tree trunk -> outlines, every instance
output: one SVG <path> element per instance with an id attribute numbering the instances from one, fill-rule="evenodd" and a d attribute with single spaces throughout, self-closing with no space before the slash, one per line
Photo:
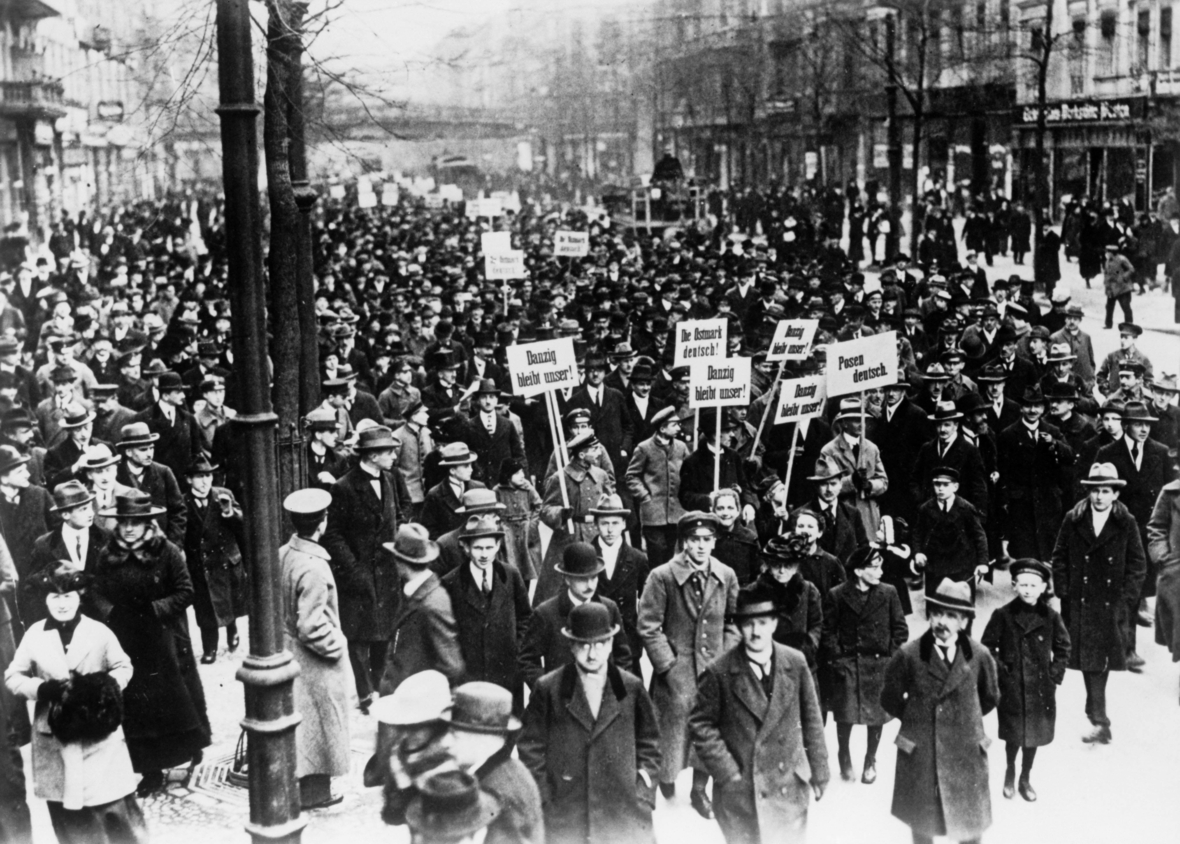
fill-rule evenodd
<path id="1" fill-rule="evenodd" d="M 273 333 L 270 346 L 273 369 L 273 391 L 275 410 L 279 418 L 279 441 L 288 440 L 298 425 L 300 410 L 300 319 L 297 294 L 297 264 L 300 216 L 290 175 L 288 106 L 293 49 L 297 49 L 298 35 L 290 29 L 291 8 L 289 0 L 268 0 L 267 82 L 264 99 L 264 129 L 263 134 L 270 212 L 270 241 L 267 265 L 269 278 Z M 299 482 L 292 449 L 280 447 L 280 485 L 284 492 L 292 491 Z"/>

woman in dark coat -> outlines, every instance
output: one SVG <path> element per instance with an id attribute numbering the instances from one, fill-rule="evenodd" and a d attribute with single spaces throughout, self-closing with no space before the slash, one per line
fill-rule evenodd
<path id="1" fill-rule="evenodd" d="M 1024 800 L 1035 801 L 1036 795 L 1029 780 L 1037 748 L 1051 743 L 1054 737 L 1056 687 L 1063 681 L 1070 652 L 1069 635 L 1060 616 L 1048 603 L 1051 572 L 1048 565 L 1032 558 L 1013 562 L 1010 571 L 1018 597 L 992 614 L 980 642 L 990 649 L 996 661 L 1000 699 L 998 706 L 999 738 L 1006 742 L 1007 764 L 1003 794 L 1010 799 L 1015 791 L 1015 759 L 1018 751 L 1023 748 L 1019 791 Z"/>
<path id="2" fill-rule="evenodd" d="M 193 600 L 193 586 L 181 551 L 161 534 L 153 520 L 162 513 L 143 492 L 134 489 L 116 497 L 116 505 L 100 515 L 116 518 L 115 535 L 95 569 L 96 604 L 131 660 L 134 673 L 124 692 L 124 729 L 134 769 L 144 775 L 138 790 L 143 796 L 164 786 L 163 769 L 201 761 L 202 749 L 210 744 L 211 734 L 203 691 L 189 634 L 186 610 Z"/>
<path id="3" fill-rule="evenodd" d="M 775 641 L 801 651 L 805 657 L 818 691 L 817 658 L 822 630 L 822 599 L 816 586 L 802 577 L 798 570 L 806 554 L 806 540 L 797 536 L 773 537 L 763 551 L 764 570 L 757 581 L 773 595 L 779 621 L 774 636 Z"/>
<path id="4" fill-rule="evenodd" d="M 908 627 L 896 589 L 883 582 L 883 555 L 880 547 L 861 546 L 846 564 L 848 579 L 831 590 L 828 611 L 824 616 L 821 652 L 829 677 L 827 703 L 836 721 L 842 779 L 853 780 L 849 743 L 853 724 L 867 725 L 868 736 L 862 781 L 868 785 L 876 780 L 876 752 L 884 726 L 892 717 L 880 706 L 880 696 L 884 683 L 885 671 L 891 656 L 908 639 Z"/>
<path id="5" fill-rule="evenodd" d="M 1079 270 L 1089 290 L 1091 280 L 1102 273 L 1104 258 L 1104 241 L 1101 233 L 1102 227 L 1101 222 L 1091 212 L 1081 225 L 1079 241 Z"/>

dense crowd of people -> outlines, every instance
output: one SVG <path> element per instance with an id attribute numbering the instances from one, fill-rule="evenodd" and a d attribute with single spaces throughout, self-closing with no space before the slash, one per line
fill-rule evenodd
<path id="1" fill-rule="evenodd" d="M 998 251 L 1028 252 L 1027 213 L 1006 203 L 968 211 L 961 262 L 949 210 L 930 200 L 918 256 L 878 255 L 860 190 L 713 195 L 710 221 L 651 237 L 620 229 L 599 212 L 553 201 L 539 184 L 520 188 L 520 209 L 489 220 L 405 194 L 396 206 L 360 209 L 352 192 L 316 211 L 314 240 L 321 402 L 302 422 L 307 483 L 283 501 L 292 534 L 280 552 L 283 632 L 301 670 L 295 684 L 299 793 L 305 810 L 339 803 L 331 778 L 349 774 L 350 716 L 356 706 L 380 723 L 364 783 L 384 788 L 384 817 L 426 841 L 577 841 L 650 840 L 657 795 L 674 800 L 680 772 L 692 767 L 691 806 L 734 842 L 800 840 L 830 777 L 823 725 L 836 721 L 838 775 L 873 784 L 883 725 L 900 720 L 893 812 L 921 840 L 978 841 L 991 822 L 983 716 L 996 708 L 1007 761 L 1003 796 L 1037 800 L 1030 773 L 1038 750 L 1054 741 L 1056 687 L 1070 668 L 1084 677 L 1090 744 L 1113 741 L 1105 695 L 1110 671 L 1141 670 L 1145 627 L 1180 660 L 1180 384 L 1139 349 L 1129 299 L 1110 285 L 1155 282 L 1122 237 L 1103 241 L 1108 323 L 1121 301 L 1120 349 L 1097 361 L 1078 306 L 1050 283 L 1046 310 L 1030 276 L 991 277 L 986 267 Z M 0 244 L 0 655 L 6 672 L 0 709 L 10 741 L 0 772 L 0 838 L 29 837 L 20 746 L 33 741 L 33 794 L 47 802 L 59 842 L 146 840 L 138 799 L 167 787 L 169 770 L 195 769 L 212 737 L 199 668 L 237 650 L 249 590 L 240 448 L 232 422 L 238 402 L 222 212 L 216 199 L 191 195 L 59 224 L 43 249 L 10 232 Z M 887 387 L 829 399 L 819 418 L 773 425 L 782 380 L 824 372 L 829 344 L 895 331 L 899 371 Z M 749 406 L 690 409 L 687 368 L 673 366 L 677 322 L 718 316 L 728 322 L 728 355 L 753 358 Z M 514 344 L 570 337 L 580 379 L 548 401 L 515 394 L 505 351 Z M 525 256 L 526 278 L 492 284 L 483 277 L 481 233 L 504 230 Z M 818 321 L 809 359 L 779 366 L 766 354 L 781 319 Z M 977 587 L 1003 571 L 1014 598 L 973 632 Z M 587 257 L 554 256 L 556 231 L 589 232 Z M 930 629 L 911 641 L 907 616 L 924 607 Z M 865 726 L 864 761 L 853 764 L 853 733 Z M 879 283 L 866 290 L 866 263 L 879 264 Z M 189 634 L 190 605 L 201 637 L 199 653 Z"/>

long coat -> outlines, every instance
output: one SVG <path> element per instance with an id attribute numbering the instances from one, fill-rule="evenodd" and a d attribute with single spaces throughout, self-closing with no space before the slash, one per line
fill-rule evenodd
<path id="1" fill-rule="evenodd" d="M 918 453 L 927 439 L 928 427 L 928 418 L 924 411 L 907 398 L 903 398 L 889 420 L 885 408 L 877 419 L 871 438 L 879 449 L 884 470 L 889 480 L 888 487 L 878 500 L 882 513 L 912 520 L 917 502 L 922 500 L 921 496 L 913 496 L 910 483 Z"/>
<path id="2" fill-rule="evenodd" d="M 14 562 L 19 580 L 23 580 L 30 574 L 36 540 L 49 530 L 49 525 L 57 521 L 50 511 L 54 501 L 45 489 L 31 485 L 19 492 L 18 501 L 14 506 L 0 494 L 0 533 L 3 537 Z"/>
<path id="3" fill-rule="evenodd" d="M 567 589 L 535 606 L 518 656 L 521 676 L 531 689 L 543 675 L 573 661 L 569 640 L 561 633 L 574 606 Z M 640 654 L 631 652 L 618 605 L 612 600 L 597 593 L 589 600 L 607 606 L 612 625 L 620 628 L 613 641 L 611 659 L 615 666 L 627 672 L 638 665 Z"/>
<path id="4" fill-rule="evenodd" d="M 1039 431 L 1050 435 L 1053 442 L 1033 441 L 1022 420 L 1000 432 L 997 438 L 1000 503 L 1005 507 L 1005 536 L 1009 541 L 1009 555 L 1014 558 L 1032 557 L 1044 561 L 1049 555 L 1067 503 L 1065 497 L 1072 480 L 1071 468 L 1076 457 L 1056 428 L 1043 421 L 1039 424 Z"/>
<path id="5" fill-rule="evenodd" d="M 196 421 L 190 413 L 182 408 L 176 408 L 173 422 L 169 423 L 157 402 L 138 414 L 133 421 L 146 422 L 151 432 L 160 435 L 155 444 L 155 460 L 171 469 L 177 478 L 183 477 L 186 470 L 191 461 L 200 455 L 203 445 L 203 439 Z"/>
<path id="6" fill-rule="evenodd" d="M 409 496 L 409 503 L 420 504 L 424 501 L 427 490 L 424 481 L 424 463 L 426 457 L 435 446 L 429 429 L 424 427 L 414 431 L 408 422 L 393 430 L 393 437 L 400 445 L 397 452 L 397 467 L 405 481 Z"/>
<path id="7" fill-rule="evenodd" d="M 759 576 L 758 581 L 773 597 L 776 612 L 777 624 L 773 635 L 774 641 L 798 651 L 804 656 L 816 682 L 819 693 L 817 666 L 817 657 L 822 635 L 824 598 L 815 585 L 797 573 L 785 584 L 777 582 L 768 570 Z"/>
<path id="8" fill-rule="evenodd" d="M 40 799 L 62 802 L 72 809 L 101 805 L 121 799 L 134 791 L 136 783 L 122 726 L 103 739 L 63 746 L 52 733 L 48 724 L 49 703 L 37 699 L 39 687 L 48 679 L 65 680 L 72 674 L 107 673 L 124 689 L 133 675 L 132 663 L 112 631 L 102 624 L 84 616 L 79 619 L 69 646 L 63 649 L 61 638 L 56 629 L 46 631 L 42 620 L 28 629 L 5 673 L 5 682 L 11 693 L 35 702 L 32 747 L 34 795 Z"/>
<path id="9" fill-rule="evenodd" d="M 354 678 L 341 625 L 337 592 L 326 549 L 314 541 L 293 535 L 279 552 L 285 643 L 300 669 L 293 686 L 294 709 L 302 716 L 296 731 L 296 777 L 314 774 L 341 776 L 349 773 L 351 760 L 349 722 L 354 686 Z"/>
<path id="10" fill-rule="evenodd" d="M 548 844 L 598 844 L 602 842 L 653 842 L 651 812 L 655 802 L 654 783 L 660 764 L 660 732 L 651 701 L 639 678 L 610 665 L 597 719 L 592 715 L 574 664 L 546 674 L 538 681 L 525 714 L 523 730 L 517 745 L 521 760 L 534 775 L 542 798 Z M 645 771 L 651 786 L 639 775 Z"/>
<path id="11" fill-rule="evenodd" d="M 194 586 L 194 609 L 199 628 L 226 626 L 249 612 L 249 600 L 247 570 L 243 564 L 241 548 L 245 541 L 242 511 L 227 488 L 211 487 L 205 507 L 200 508 L 191 492 L 186 495 L 188 509 L 185 548 L 185 558 Z M 228 495 L 233 503 L 231 516 L 223 517 L 218 495 Z"/>
<path id="12" fill-rule="evenodd" d="M 660 782 L 673 782 L 681 770 L 689 764 L 690 745 L 687 722 L 696 694 L 696 679 L 707 665 L 739 640 L 737 629 L 730 617 L 736 605 L 738 583 L 734 571 L 713 557 L 708 564 L 708 572 L 699 609 L 689 595 L 694 568 L 681 551 L 651 572 L 640 601 L 638 628 L 653 669 L 651 685 L 652 695 L 659 717 L 662 756 Z"/>
<path id="13" fill-rule="evenodd" d="M 928 557 L 926 577 L 933 579 L 936 585 L 944 576 L 959 581 L 967 581 L 978 566 L 988 564 L 987 540 L 977 509 L 964 498 L 956 495 L 949 512 L 944 512 L 934 499 L 920 506 L 913 534 L 913 550 L 915 554 L 922 553 Z"/>
<path id="14" fill-rule="evenodd" d="M 850 580 L 835 587 L 830 592 L 829 611 L 824 616 L 821 652 L 829 680 L 824 702 L 837 723 L 879 725 L 887 723 L 891 716 L 880 706 L 880 695 L 884 685 L 885 671 L 891 657 L 908 639 L 908 627 L 898 593 L 891 585 L 881 583 L 862 593 Z"/>
<path id="15" fill-rule="evenodd" d="M 933 632 L 927 631 L 923 636 L 902 646 L 893 656 L 887 668 L 880 702 L 886 712 L 902 721 L 895 743 L 898 751 L 891 813 L 911 827 L 914 833 L 932 837 L 944 835 L 955 842 L 977 839 L 991 824 L 987 752 L 992 740 L 984 733 L 983 717 L 995 708 L 999 695 L 994 662 L 989 652 L 961 633 L 951 668 L 935 652 Z"/>
<path id="16" fill-rule="evenodd" d="M 869 539 L 863 523 L 852 505 L 838 500 L 835 506 L 835 519 L 831 519 L 831 511 L 823 507 L 818 499 L 813 499 L 804 506 L 826 516 L 827 523 L 818 544 L 821 549 L 834 556 L 843 564 L 847 561 L 855 549 L 868 543 Z"/>
<path id="17" fill-rule="evenodd" d="M 689 454 L 688 446 L 681 440 L 674 438 L 665 445 L 661 445 L 654 436 L 638 443 L 625 472 L 625 483 L 634 501 L 638 503 L 642 526 L 656 526 L 675 525 L 685 511 L 680 500 L 681 466 Z"/>
<path id="18" fill-rule="evenodd" d="M 800 832 L 805 825 L 812 783 L 827 784 L 829 774 L 821 711 L 811 675 L 800 653 L 777 643 L 773 647 L 773 678 L 769 698 L 751 670 L 742 645 L 723 654 L 702 673 L 689 725 L 697 754 L 714 780 L 714 805 L 726 842 L 751 844 L 801 840 Z M 737 784 L 721 786 L 740 774 L 741 780 Z"/>
<path id="19" fill-rule="evenodd" d="M 944 455 L 940 456 L 941 442 L 936 439 L 925 443 L 918 452 L 913 466 L 912 487 L 913 500 L 916 506 L 932 498 L 931 473 L 936 467 L 951 467 L 959 472 L 959 495 L 972 503 L 981 515 L 981 520 L 986 521 L 989 504 L 987 476 L 980 450 L 959 434 Z"/>
<path id="20" fill-rule="evenodd" d="M 511 757 L 515 743 L 509 740 L 504 747 L 480 766 L 475 775 L 481 789 L 497 798 L 501 807 L 500 814 L 489 824 L 483 844 L 545 844 L 544 818 L 538 786 L 528 768 L 519 760 Z"/>
<path id="21" fill-rule="evenodd" d="M 545 552 L 533 597 L 534 607 L 562 590 L 562 581 L 555 568 L 566 546 L 573 541 L 592 542 L 597 536 L 597 528 L 594 519 L 589 513 L 601 496 L 615 492 L 614 480 L 603 470 L 595 466 L 584 466 L 577 460 L 564 468 L 565 486 L 572 515 L 573 533 L 569 533 L 569 522 L 561 518 L 563 503 L 560 477 L 555 473 L 546 482 L 539 519 L 555 531 Z"/>
<path id="22" fill-rule="evenodd" d="M 1119 502 L 1126 506 L 1136 521 L 1144 548 L 1148 545 L 1147 528 L 1154 506 L 1162 489 L 1173 476 L 1172 468 L 1173 460 L 1169 458 L 1167 446 L 1150 438 L 1141 444 L 1142 453 L 1139 469 L 1132 461 L 1125 437 L 1099 449 L 1095 462 L 1109 462 L 1114 464 L 1120 478 L 1127 482 L 1120 492 Z M 1153 560 L 1148 558 L 1146 571 L 1141 596 L 1154 596 L 1156 589 L 1156 572 Z"/>
<path id="23" fill-rule="evenodd" d="M 1139 599 L 1139 592 L 1146 569 L 1146 559 L 1135 520 L 1125 506 L 1116 500 L 1100 535 L 1095 537 L 1089 500 L 1082 500 L 1067 513 L 1062 523 L 1052 555 L 1054 588 L 1061 601 L 1062 614 L 1071 642 L 1069 668 L 1083 671 L 1126 670 L 1126 656 Z"/>
<path id="24" fill-rule="evenodd" d="M 1056 709 L 1056 687 L 1063 681 L 1070 652 L 1069 635 L 1059 614 L 1044 602 L 1031 606 L 1016 598 L 993 613 L 981 638 L 981 644 L 992 652 L 997 665 L 1000 700 L 998 705 L 999 739 L 1026 747 L 1036 747 L 1050 744 L 1054 737 Z"/>
<path id="25" fill-rule="evenodd" d="M 633 659 L 633 665 L 638 666 L 639 658 L 642 653 L 642 642 L 638 633 L 638 602 L 650 570 L 648 558 L 645 553 L 624 542 L 619 549 L 614 570 L 608 578 L 605 570 L 599 576 L 597 594 L 615 602 L 619 608 L 623 626 Z M 603 556 L 601 539 L 596 537 L 592 544 L 599 559 Z"/>
<path id="26" fill-rule="evenodd" d="M 1180 661 L 1180 481 L 1173 481 L 1162 488 L 1147 526 L 1148 543 L 1148 554 L 1157 567 L 1158 573 L 1155 630 L 1155 642 L 1168 648 L 1174 661 Z"/>
<path id="27" fill-rule="evenodd" d="M 155 532 L 138 549 L 129 550 L 116 538 L 111 542 L 94 573 L 99 606 L 105 614 L 104 619 L 130 657 L 136 671 L 124 694 L 124 727 L 135 768 L 139 771 L 175 766 L 191 758 L 192 753 L 210 743 L 210 729 L 203 690 L 189 634 L 186 608 L 192 603 L 193 587 L 180 549 Z"/>
<path id="28" fill-rule="evenodd" d="M 583 385 L 574 391 L 562 409 L 563 415 L 573 408 L 584 408 L 590 412 L 590 425 L 613 464 L 616 478 L 621 477 L 625 471 L 635 442 L 631 419 L 623 393 L 615 389 L 604 385 L 602 389 L 602 402 L 601 407 L 591 402 L 587 388 Z"/>
<path id="29" fill-rule="evenodd" d="M 341 621 L 345 636 L 351 640 L 372 641 L 384 640 L 389 636 L 399 601 L 400 583 L 395 562 L 382 543 L 394 541 L 399 513 L 394 486 L 388 474 L 383 472 L 381 477 L 382 495 L 378 500 L 370 482 L 371 476 L 358 465 L 344 475 L 331 489 L 332 497 L 323 544 L 331 555 L 333 572 L 340 598 Z"/>
<path id="30" fill-rule="evenodd" d="M 518 650 L 528 626 L 531 610 L 527 587 L 518 571 L 494 560 L 491 565 L 492 592 L 489 599 L 473 579 L 470 565 L 466 563 L 458 566 L 443 577 L 441 583 L 448 594 L 456 623 L 458 643 L 464 666 L 464 681 L 486 681 L 496 684 L 516 694 L 521 684 L 517 660 Z"/>
<path id="31" fill-rule="evenodd" d="M 681 465 L 679 489 L 679 501 L 685 509 L 709 511 L 711 507 L 710 495 L 714 490 L 714 469 L 716 454 L 709 447 L 702 445 L 685 458 Z M 744 462 L 733 449 L 724 448 L 721 455 L 719 478 L 719 488 L 732 488 L 738 491 L 742 504 L 757 505 L 757 500 L 752 490 L 753 486 L 746 472 Z"/>
<path id="32" fill-rule="evenodd" d="M 454 686 L 464 674 L 464 663 L 458 639 L 458 630 L 449 595 L 436 575 L 432 573 L 418 587 L 411 596 L 403 596 L 397 614 L 392 623 L 384 669 L 379 690 L 382 697 L 391 694 L 407 677 L 424 670 L 433 669 L 443 673 Z"/>
<path id="33" fill-rule="evenodd" d="M 448 477 L 432 487 L 427 491 L 418 520 L 421 525 L 426 528 L 432 538 L 436 539 L 446 533 L 461 527 L 466 521 L 465 514 L 456 512 L 463 504 L 456 495 Z M 486 486 L 478 481 L 466 481 L 464 485 L 464 492 L 474 489 L 482 489 Z"/>
<path id="34" fill-rule="evenodd" d="M 840 500 L 855 506 L 868 536 L 875 536 L 880 518 L 878 500 L 886 491 L 890 484 L 877 445 L 866 437 L 857 458 L 845 437 L 841 433 L 822 448 L 821 454 L 827 457 L 843 470 L 850 473 L 861 467 L 867 471 L 870 487 L 865 494 L 858 492 L 852 484 L 851 473 L 844 476 L 840 491 Z"/>

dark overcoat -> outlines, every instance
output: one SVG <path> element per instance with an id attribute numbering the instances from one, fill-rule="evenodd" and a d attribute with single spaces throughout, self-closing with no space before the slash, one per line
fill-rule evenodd
<path id="1" fill-rule="evenodd" d="M 619 550 L 614 571 L 609 578 L 604 570 L 599 576 L 597 594 L 615 602 L 619 609 L 633 662 L 636 666 L 642 651 L 642 642 L 638 633 L 638 602 L 650 570 L 647 554 L 634 547 L 624 543 Z M 592 543 L 598 557 L 603 558 L 601 541 L 597 536 Z"/>
<path id="2" fill-rule="evenodd" d="M 1146 559 L 1135 520 L 1125 506 L 1116 500 L 1100 535 L 1095 537 L 1089 500 L 1082 500 L 1067 513 L 1062 523 L 1052 555 L 1054 588 L 1061 601 L 1062 614 L 1071 642 L 1069 668 L 1082 671 L 1125 670 L 1127 651 L 1139 601 L 1139 592 L 1146 569 Z"/>
<path id="3" fill-rule="evenodd" d="M 0 531 L 13 559 L 19 580 L 23 580 L 30 574 L 35 542 L 50 529 L 50 525 L 59 521 L 50 511 L 54 500 L 44 488 L 31 485 L 20 491 L 17 503 L 12 504 L 0 494 Z"/>
<path id="4" fill-rule="evenodd" d="M 1158 572 L 1155 629 L 1155 641 L 1168 648 L 1174 661 L 1180 661 L 1180 481 L 1172 481 L 1164 487 L 1157 499 L 1147 527 L 1148 543 L 1148 553 L 1157 567 Z"/>
<path id="5" fill-rule="evenodd" d="M 227 488 L 211 487 L 205 508 L 200 508 L 191 492 L 186 495 L 188 509 L 185 548 L 185 558 L 194 586 L 194 610 L 199 627 L 224 627 L 249 613 L 248 572 L 243 564 L 241 548 L 245 541 L 242 511 Z M 224 518 L 218 499 L 219 495 L 229 496 L 234 505 L 232 515 Z"/>
<path id="6" fill-rule="evenodd" d="M 1148 544 L 1146 529 L 1160 492 L 1173 476 L 1172 467 L 1174 461 L 1168 455 L 1168 446 L 1149 438 L 1141 445 L 1142 451 L 1140 467 L 1135 467 L 1125 437 L 1100 449 L 1094 461 L 1114 463 L 1120 478 L 1127 482 L 1120 492 L 1119 502 L 1126 506 L 1136 521 L 1144 547 Z M 1142 590 L 1142 596 L 1155 596 L 1156 573 L 1153 561 L 1148 557 L 1146 574 Z"/>
<path id="7" fill-rule="evenodd" d="M 36 621 L 46 618 L 48 613 L 43 596 L 37 588 L 28 588 L 29 577 L 36 572 L 54 567 L 60 560 L 70 560 L 71 556 L 65 545 L 60 526 L 40 536 L 34 545 L 31 562 L 26 572 L 20 573 L 20 619 L 26 628 Z M 84 571 L 95 571 L 111 540 L 111 534 L 97 525 L 89 527 L 89 534 Z M 83 614 L 101 620 L 101 613 L 96 609 L 93 591 L 85 591 L 82 597 L 81 610 Z"/>
<path id="8" fill-rule="evenodd" d="M 880 696 L 889 659 L 908 639 L 908 627 L 898 594 L 892 586 L 881 583 L 862 593 L 852 581 L 835 586 L 830 592 L 829 611 L 824 617 L 821 650 L 826 671 L 829 675 L 824 703 L 837 723 L 879 725 L 887 723 L 891 717 L 880 705 Z"/>
<path id="9" fill-rule="evenodd" d="M 662 756 L 660 782 L 673 782 L 681 770 L 691 763 L 687 720 L 695 699 L 697 678 L 707 665 L 741 639 L 731 618 L 739 589 L 734 571 L 712 557 L 699 607 L 688 595 L 692 587 L 688 582 L 695 570 L 682 551 L 651 572 L 640 601 L 639 632 L 653 668 L 651 684 L 652 696 L 659 716 Z"/>
<path id="10" fill-rule="evenodd" d="M 515 694 L 520 686 L 518 662 L 518 649 L 524 638 L 532 611 L 526 586 L 518 571 L 495 560 L 491 564 L 492 591 L 489 599 L 474 581 L 469 564 L 459 565 L 444 576 L 441 582 L 449 597 L 457 626 L 458 642 L 465 667 L 464 681 L 486 681 L 499 685 Z"/>
<path id="11" fill-rule="evenodd" d="M 826 525 L 818 543 L 820 548 L 838 559 L 842 564 L 846 562 L 856 548 L 868 543 L 869 539 L 863 523 L 854 507 L 844 502 L 836 502 L 836 520 L 831 519 L 829 510 L 821 506 L 821 502 L 814 498 L 806 504 L 806 508 L 825 515 Z"/>
<path id="12" fill-rule="evenodd" d="M 923 445 L 918 452 L 913 467 L 911 494 L 916 505 L 931 499 L 933 495 L 931 480 L 932 471 L 937 467 L 951 467 L 959 472 L 959 487 L 958 494 L 973 504 L 981 515 L 981 520 L 985 522 L 988 511 L 988 495 L 987 476 L 980 450 L 960 434 L 955 439 L 944 455 L 938 454 L 942 444 L 936 438 Z"/>
<path id="13" fill-rule="evenodd" d="M 719 528 L 713 552 L 713 556 L 732 568 L 738 578 L 739 586 L 744 586 L 756 578 L 760 570 L 760 552 L 758 542 L 758 533 L 753 529 L 736 524 L 730 529 Z"/>
<path id="14" fill-rule="evenodd" d="M 170 424 L 157 402 L 135 416 L 134 421 L 146 423 L 152 433 L 158 434 L 159 438 L 155 444 L 155 460 L 171 469 L 177 478 L 183 477 L 188 465 L 202 453 L 203 439 L 195 419 L 185 408 L 176 408 L 174 422 Z"/>
<path id="15" fill-rule="evenodd" d="M 382 496 L 379 500 L 371 484 L 372 476 L 358 465 L 345 474 L 331 487 L 332 502 L 328 512 L 328 522 L 322 543 L 331 555 L 331 565 L 339 593 L 342 631 L 349 640 L 377 641 L 389 638 L 401 595 L 401 586 L 394 558 L 382 545 L 394 540 L 399 517 L 399 506 L 389 474 L 381 473 Z"/>
<path id="16" fill-rule="evenodd" d="M 1069 635 L 1059 614 L 1044 602 L 1031 606 L 1016 598 L 993 613 L 981 638 L 981 643 L 990 650 L 996 660 L 1000 698 L 998 706 L 999 739 L 1026 747 L 1036 747 L 1050 744 L 1054 737 L 1056 710 L 1056 687 L 1063 681 L 1070 652 Z"/>
<path id="17" fill-rule="evenodd" d="M 602 386 L 602 406 L 592 403 L 587 389 L 584 385 L 574 391 L 562 409 L 563 415 L 573 408 L 583 408 L 591 412 L 590 425 L 613 464 L 615 478 L 622 478 L 629 462 L 630 454 L 636 442 L 631 417 L 628 411 L 626 399 L 623 393 L 608 386 Z"/>
<path id="18" fill-rule="evenodd" d="M 768 570 L 759 576 L 758 581 L 773 596 L 778 623 L 773 637 L 775 641 L 798 651 L 803 654 L 818 686 L 817 660 L 823 625 L 823 597 L 816 586 L 798 573 L 785 584 L 778 583 Z"/>
<path id="19" fill-rule="evenodd" d="M 992 741 L 984 732 L 983 717 L 995 708 L 999 695 L 994 662 L 989 652 L 960 633 L 953 665 L 949 667 L 935 652 L 933 632 L 928 631 L 918 639 L 905 644 L 894 654 L 887 667 L 880 703 L 886 712 L 902 721 L 895 743 L 898 748 L 892 814 L 911 827 L 914 833 L 931 837 L 944 835 L 955 842 L 978 839 L 991 824 L 991 811 L 987 751 Z"/>
<path id="20" fill-rule="evenodd" d="M 1009 541 L 1009 555 L 1014 558 L 1031 557 L 1044 561 L 1050 554 L 1062 516 L 1069 503 L 1064 499 L 1072 480 L 1071 468 L 1076 460 L 1072 449 L 1065 443 L 1057 429 L 1042 420 L 1038 429 L 1051 435 L 1053 442 L 1032 441 L 1022 420 L 999 433 L 997 440 L 999 482 L 998 488 L 1005 511 L 1005 536 Z"/>
<path id="21" fill-rule="evenodd" d="M 93 573 L 96 581 L 93 588 L 106 625 L 113 631 L 132 662 L 134 673 L 123 694 L 125 734 L 136 771 L 175 766 L 190 758 L 193 751 L 210 744 L 210 729 L 204 696 L 190 637 L 186 610 L 193 600 L 193 587 L 181 550 L 155 531 L 138 549 L 130 550 L 116 539 L 112 540 Z"/>
<path id="22" fill-rule="evenodd" d="M 660 764 L 660 734 L 651 700 L 638 677 L 610 665 L 597 719 L 592 715 L 575 666 L 571 664 L 543 676 L 535 687 L 524 718 L 524 727 L 518 743 L 519 757 L 532 773 L 541 793 L 548 844 L 599 844 L 603 842 L 654 842 L 651 815 L 655 800 L 655 781 Z M 639 775 L 644 770 L 651 784 Z"/>
<path id="23" fill-rule="evenodd" d="M 544 818 L 538 786 L 528 768 L 519 760 L 511 756 L 516 742 L 508 741 L 504 747 L 480 766 L 475 775 L 481 789 L 497 798 L 501 807 L 499 815 L 489 824 L 483 844 L 545 844 Z"/>
<path id="24" fill-rule="evenodd" d="M 911 486 L 917 456 L 928 436 L 928 418 L 925 412 L 908 398 L 903 398 L 890 419 L 887 415 L 887 409 L 883 408 L 873 429 L 871 439 L 879 448 L 882 462 L 889 480 L 888 487 L 878 500 L 881 511 L 884 515 L 898 516 L 912 521 L 915 506 L 921 498 L 914 496 Z"/>
<path id="25" fill-rule="evenodd" d="M 461 437 L 478 459 L 475 465 L 475 477 L 491 488 L 498 482 L 500 464 L 507 459 L 514 459 L 525 463 L 525 472 L 528 477 L 527 463 L 522 440 L 513 423 L 499 413 L 495 413 L 495 433 L 489 434 L 483 423 L 482 416 L 477 412 L 473 412 L 473 416 L 461 429 Z"/>
<path id="26" fill-rule="evenodd" d="M 560 593 L 537 605 L 533 610 L 519 654 L 520 673 L 529 688 L 533 688 L 541 676 L 571 662 L 570 641 L 561 633 L 574 606 L 567 590 L 563 589 Z M 621 611 L 614 601 L 597 593 L 589 600 L 605 605 L 610 613 L 612 627 L 617 624 L 620 629 L 613 639 L 611 661 L 625 672 L 638 663 L 639 653 L 632 654 L 622 622 Z"/>
<path id="27" fill-rule="evenodd" d="M 763 842 L 796 841 L 805 825 L 812 783 L 824 784 L 830 779 L 821 712 L 811 675 L 801 654 L 787 646 L 774 644 L 772 688 L 769 697 L 752 672 L 741 644 L 724 653 L 701 674 L 696 702 L 690 717 L 690 729 L 697 754 L 714 780 L 714 805 L 726 842 Z M 740 782 L 726 784 L 740 774 Z"/>
<path id="28" fill-rule="evenodd" d="M 421 671 L 431 669 L 441 672 L 453 686 L 460 682 L 464 674 L 464 663 L 458 636 L 458 630 L 449 595 L 434 572 L 409 596 L 402 596 L 398 611 L 392 622 L 383 674 L 379 686 L 381 696 L 390 695 L 407 678 Z"/>
<path id="29" fill-rule="evenodd" d="M 465 514 L 456 512 L 463 504 L 456 495 L 448 477 L 427 491 L 418 520 L 421 525 L 426 528 L 433 540 L 441 536 L 463 526 L 467 520 Z M 486 488 L 483 483 L 476 481 L 466 481 L 464 485 L 464 491 Z"/>
<path id="30" fill-rule="evenodd" d="M 949 512 L 944 512 L 935 500 L 929 500 L 920 505 L 913 535 L 913 552 L 927 555 L 926 577 L 940 583 L 945 576 L 957 581 L 967 581 L 978 565 L 986 565 L 989 559 L 987 541 L 978 512 L 972 504 L 960 496 L 955 497 Z"/>

